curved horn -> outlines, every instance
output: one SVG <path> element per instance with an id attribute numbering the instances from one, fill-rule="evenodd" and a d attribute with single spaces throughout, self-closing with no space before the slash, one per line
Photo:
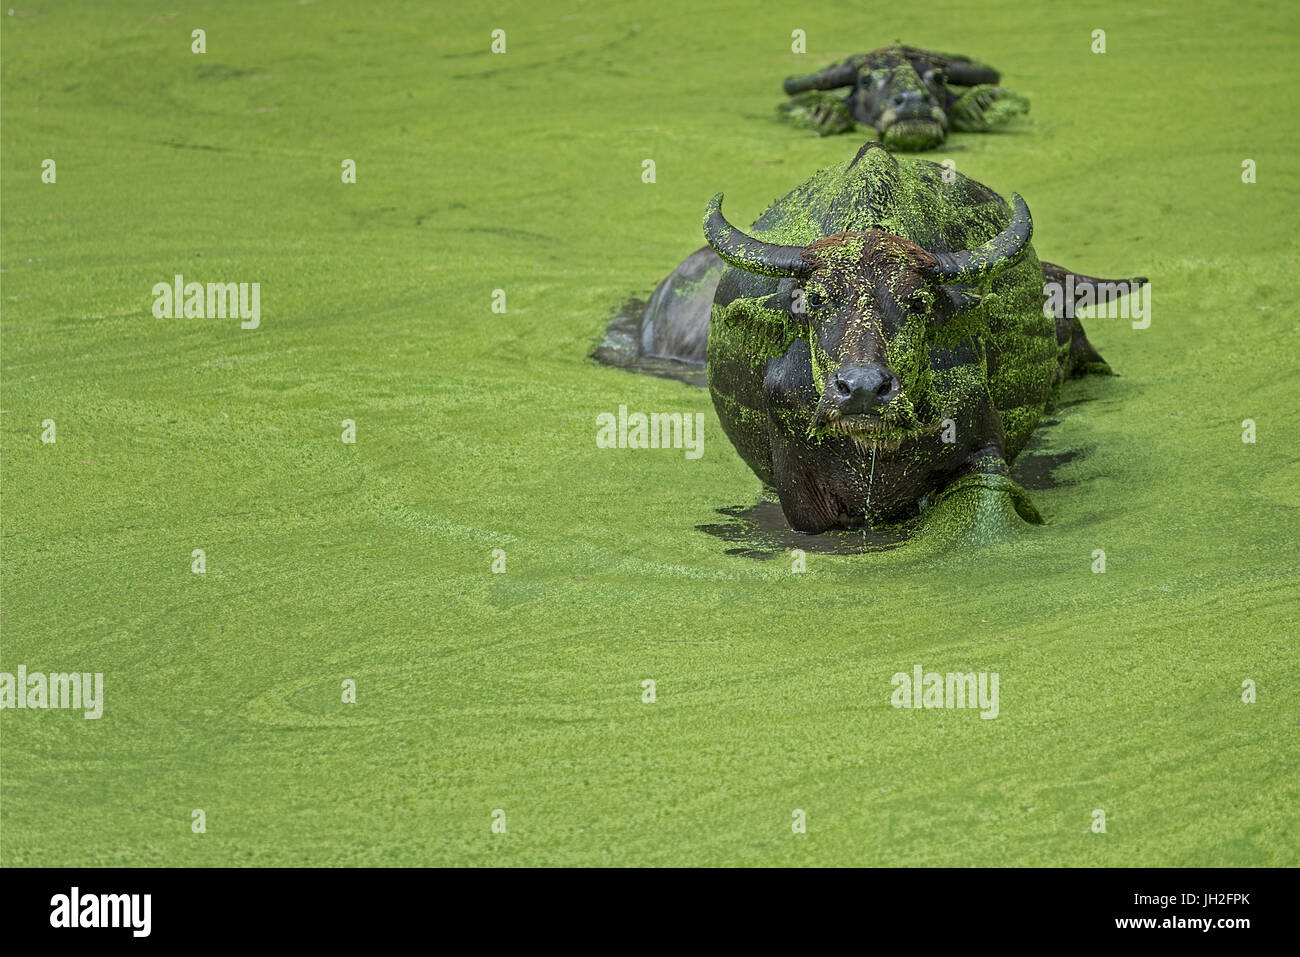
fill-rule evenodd
<path id="1" fill-rule="evenodd" d="M 1032 219 L 1023 198 L 1017 193 L 1012 193 L 1013 211 L 1011 223 L 1002 232 L 978 248 L 950 253 L 932 253 L 937 263 L 926 271 L 932 276 L 946 282 L 976 282 L 1012 264 L 1027 246 L 1033 233 Z"/>
<path id="2" fill-rule="evenodd" d="M 971 62 L 953 62 L 948 64 L 945 72 L 950 84 L 966 86 L 984 85 L 986 84 L 995 85 L 1000 82 L 1000 74 L 992 68 L 984 65 Z"/>
<path id="3" fill-rule="evenodd" d="M 705 236 L 710 245 L 725 262 L 739 269 L 761 275 L 787 278 L 802 277 L 811 273 L 812 267 L 803 261 L 804 246 L 790 246 L 767 243 L 747 235 L 730 224 L 721 213 L 722 193 L 717 193 L 710 202 L 703 223 Z"/>
<path id="4" fill-rule="evenodd" d="M 826 90 L 855 85 L 857 78 L 857 70 L 850 62 L 829 67 L 814 74 L 787 78 L 782 87 L 788 96 L 812 90 Z"/>

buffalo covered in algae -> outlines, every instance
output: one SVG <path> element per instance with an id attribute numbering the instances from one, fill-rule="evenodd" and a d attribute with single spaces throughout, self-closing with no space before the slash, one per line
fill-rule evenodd
<path id="1" fill-rule="evenodd" d="M 1070 283 L 1103 304 L 1146 281 L 1094 279 L 1039 260 L 1031 246 L 1032 216 L 1018 194 L 1009 204 L 989 188 L 931 162 L 898 158 L 870 142 L 848 163 L 819 172 L 769 208 L 746 234 L 723 218 L 721 193 L 709 205 L 704 224 L 709 246 L 691 255 L 657 290 L 640 322 L 640 353 L 691 362 L 706 357 L 709 389 L 722 426 L 741 457 L 775 494 L 792 529 L 811 533 L 924 519 L 929 526 L 947 519 L 984 533 L 1040 521 L 1037 510 L 1007 471 L 1068 376 L 1111 372 L 1075 317 L 1055 317 L 1043 307 L 1048 283 Z"/>
<path id="2" fill-rule="evenodd" d="M 1014 116 L 1029 112 L 1027 98 L 999 86 L 1001 76 L 995 69 L 962 56 L 933 52 L 906 46 L 893 46 L 850 57 L 813 75 L 786 78 L 783 89 L 793 96 L 778 107 L 781 117 L 823 135 L 849 132 L 858 124 L 875 128 L 887 149 L 905 151 L 922 151 L 936 148 L 945 141 L 950 129 L 962 132 L 985 132 L 1007 124 Z"/>

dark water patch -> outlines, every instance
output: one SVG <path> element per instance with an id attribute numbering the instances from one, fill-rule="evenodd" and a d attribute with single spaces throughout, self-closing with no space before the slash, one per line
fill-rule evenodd
<path id="1" fill-rule="evenodd" d="M 1052 407 L 1051 411 L 1058 412 L 1080 405 L 1095 401 L 1094 397 L 1086 397 L 1065 401 L 1059 401 Z"/>
<path id="2" fill-rule="evenodd" d="M 903 544 L 913 530 L 911 522 L 882 528 L 833 531 L 812 535 L 796 532 L 790 528 L 778 502 L 765 499 L 752 506 L 734 506 L 717 509 L 718 514 L 728 517 L 729 521 L 695 526 L 699 530 L 737 545 L 725 550 L 725 554 L 763 560 L 786 556 L 795 549 L 814 554 L 832 554 L 847 555 L 886 551 Z"/>
<path id="3" fill-rule="evenodd" d="M 1071 462 L 1085 458 L 1090 449 L 1055 449 L 1051 448 L 1049 427 L 1058 424 L 1059 420 L 1051 419 L 1043 422 L 1034 430 L 1024 448 L 1012 464 L 1010 472 L 1012 478 L 1023 488 L 1029 491 L 1037 491 L 1076 485 L 1078 481 L 1059 478 L 1055 473 L 1061 467 Z M 1058 404 L 1057 410 L 1091 401 L 1091 399 L 1081 399 Z"/>
<path id="4" fill-rule="evenodd" d="M 477 226 L 465 228 L 462 232 L 471 233 L 484 233 L 510 239 L 516 239 L 539 240 L 552 243 L 552 238 L 544 234 L 530 231 L 506 227 L 487 227 Z"/>
<path id="5" fill-rule="evenodd" d="M 603 364 L 629 371 L 679 381 L 695 387 L 706 388 L 708 384 L 706 368 L 703 363 L 692 363 L 641 355 L 641 321 L 648 301 L 634 297 L 628 299 L 608 323 L 604 339 L 593 350 L 590 357 Z"/>
<path id="6" fill-rule="evenodd" d="M 226 80 L 237 79 L 258 74 L 260 70 L 247 68 L 238 68 L 223 64 L 211 64 L 198 67 L 196 72 L 197 78 L 208 80 Z"/>
<path id="7" fill-rule="evenodd" d="M 170 141 L 159 141 L 161 145 L 170 148 L 177 149 L 207 151 L 220 152 L 230 152 L 229 148 L 210 145 L 185 143 L 175 140 Z"/>
<path id="8" fill-rule="evenodd" d="M 1076 481 L 1059 479 L 1053 474 L 1058 468 L 1080 457 L 1082 453 L 1076 449 L 1055 453 L 1042 452 L 1032 453 L 1025 451 L 1017 458 L 1011 470 L 1011 477 L 1023 488 L 1030 491 L 1046 490 L 1078 484 Z"/>

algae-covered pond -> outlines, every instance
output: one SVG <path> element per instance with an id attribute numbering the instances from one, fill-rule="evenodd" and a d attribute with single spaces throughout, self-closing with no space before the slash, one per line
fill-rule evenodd
<path id="1" fill-rule="evenodd" d="M 1033 5 L 975 3 L 822 9 L 668 2 L 645 4 L 199 4 L 174 17 L 141 2 L 45 6 L 2 18 L 3 604 L 0 671 L 102 673 L 102 717 L 55 709 L 4 711 L 0 855 L 6 865 L 427 864 L 1296 865 L 1299 861 L 1300 418 L 1295 87 L 1300 11 L 1286 3 Z M 1091 274 L 1151 277 L 1152 320 L 1085 319 L 1089 337 L 1119 375 L 1072 380 L 1016 469 L 1046 523 L 974 548 L 809 539 L 804 551 L 722 433 L 706 389 L 670 377 L 635 374 L 589 358 L 609 319 L 698 247 L 708 197 L 724 189 L 732 222 L 745 224 L 814 171 L 852 156 L 862 135 L 816 138 L 775 121 L 781 79 L 897 39 L 994 63 L 1033 109 L 999 134 L 954 134 L 932 157 L 1032 207 L 1038 256 Z M 179 274 L 188 282 L 261 283 L 258 328 L 227 318 L 158 318 L 151 289 Z M 598 448 L 597 417 L 620 409 L 703 416 L 701 451 Z M 894 676 L 922 672 L 997 675 L 997 709 L 897 708 Z"/>

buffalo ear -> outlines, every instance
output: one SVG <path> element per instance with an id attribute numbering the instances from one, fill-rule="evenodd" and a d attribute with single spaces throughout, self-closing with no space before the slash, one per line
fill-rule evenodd
<path id="1" fill-rule="evenodd" d="M 971 284 L 939 284 L 934 287 L 934 302 L 929 321 L 930 328 L 941 328 L 962 314 L 979 306 L 983 299 L 978 287 Z"/>
<path id="2" fill-rule="evenodd" d="M 795 279 L 783 279 L 779 284 L 776 292 L 759 301 L 762 308 L 788 314 L 797 320 L 802 319 L 807 310 L 803 290 Z"/>
<path id="3" fill-rule="evenodd" d="M 737 324 L 748 343 L 748 347 L 768 356 L 780 357 L 785 354 L 794 340 L 808 336 L 805 313 L 797 310 L 804 294 L 797 280 L 787 279 L 781 282 L 774 293 L 762 298 L 733 300 L 726 308 L 726 322 Z"/>
<path id="4" fill-rule="evenodd" d="M 972 284 L 944 284 L 939 288 L 949 301 L 954 312 L 962 312 L 978 307 L 982 301 L 983 297 L 978 287 Z"/>

